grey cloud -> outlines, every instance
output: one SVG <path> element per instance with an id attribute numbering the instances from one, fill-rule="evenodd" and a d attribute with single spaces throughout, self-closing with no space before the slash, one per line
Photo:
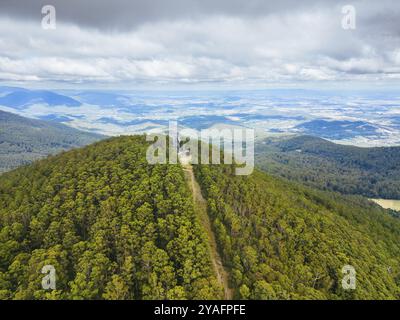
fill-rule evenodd
<path id="1" fill-rule="evenodd" d="M 114 83 L 140 82 L 227 83 L 245 83 L 290 82 L 314 80 L 352 80 L 374 78 L 400 78 L 400 33 L 398 20 L 400 16 L 400 2 L 388 0 L 354 0 L 350 1 L 314 0 L 299 1 L 231 0 L 150 0 L 144 1 L 66 0 L 0 0 L 0 79 L 20 81 L 47 81 L 79 83 L 99 82 Z M 45 32 L 40 28 L 41 6 L 53 3 L 57 9 L 57 32 Z M 343 30 L 341 26 L 341 4 L 353 3 L 357 11 L 357 30 Z"/>
<path id="2" fill-rule="evenodd" d="M 303 10 L 312 11 L 322 7 L 334 8 L 341 4 L 346 4 L 346 1 L 319 0 L 283 0 L 277 1 L 255 0 L 115 0 L 111 1 L 107 0 L 31 0 L 27 1 L 19 0 L 1 0 L 0 5 L 0 15 L 28 19 L 40 19 L 42 6 L 49 4 L 56 6 L 59 21 L 69 22 L 84 26 L 99 28 L 124 29 L 130 29 L 144 23 L 165 20 L 188 19 L 202 17 L 208 15 L 228 15 L 244 17 L 255 17 L 273 15 L 279 13 L 293 12 L 297 10 Z M 359 3 L 363 0 L 353 0 L 352 3 Z M 380 3 L 388 2 L 385 0 Z"/>

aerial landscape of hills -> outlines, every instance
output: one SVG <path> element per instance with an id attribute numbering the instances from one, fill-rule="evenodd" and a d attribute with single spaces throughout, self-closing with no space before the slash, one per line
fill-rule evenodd
<path id="1" fill-rule="evenodd" d="M 397 299 L 399 294 L 400 221 L 366 199 L 347 197 L 303 187 L 257 171 L 249 176 L 242 177 L 234 175 L 234 165 L 193 165 L 193 171 L 203 193 L 212 231 L 215 235 L 217 246 L 210 246 L 210 236 L 199 212 L 199 204 L 194 200 L 182 165 L 148 165 L 145 155 L 148 144 L 143 136 L 113 138 L 42 160 L 0 176 L 0 223 L 1 227 L 0 274 L 0 294 L 3 299 L 221 299 L 228 290 L 235 299 Z M 358 291 L 344 291 L 340 285 L 341 267 L 348 264 L 355 266 L 358 277 Z M 41 287 L 41 267 L 47 264 L 54 265 L 58 273 L 58 289 L 48 292 Z M 218 250 L 228 279 L 226 284 L 215 275 L 213 250 Z"/>
<path id="2" fill-rule="evenodd" d="M 109 139 L 105 136 L 72 128 L 51 117 L 46 120 L 30 119 L 0 110 L 1 167 L 3 171 L 25 166 L 0 176 L 1 278 L 0 294 L 2 299 L 220 299 L 224 298 L 247 299 L 395 299 L 399 297 L 400 221 L 395 210 L 384 210 L 366 198 L 400 199 L 398 173 L 399 147 L 383 147 L 364 148 L 336 144 L 317 137 L 288 134 L 260 137 L 256 142 L 256 165 L 268 175 L 257 170 L 249 177 L 235 176 L 233 167 L 228 165 L 193 165 L 193 179 L 198 180 L 198 191 L 191 187 L 183 165 L 150 165 L 146 163 L 145 151 L 148 144 L 142 135 Z M 41 288 L 39 268 L 46 264 L 55 265 L 58 271 L 58 289 L 49 293 Z M 357 291 L 345 291 L 340 287 L 341 267 L 348 264 L 355 266 L 360 277 Z M 198 128 L 213 127 L 210 118 L 200 123 L 203 118 L 194 116 L 183 124 Z M 34 161 L 69 149 L 77 149 L 45 160 Z M 83 149 L 79 147 L 102 140 Z M 215 121 L 224 121 L 221 117 L 214 116 Z"/>
<path id="3" fill-rule="evenodd" d="M 299 317 L 304 306 L 304 317 L 347 316 L 346 306 L 358 313 L 373 311 L 383 317 L 388 303 L 353 303 L 348 300 L 400 300 L 400 2 L 392 0 L 330 0 L 164 0 L 4 1 L 0 2 L 0 304 L 2 313 L 17 316 L 19 311 L 39 311 L 41 316 L 78 316 L 76 305 L 114 318 L 121 312 L 146 319 L 254 319 L 293 312 Z M 28 308 L 15 305 L 31 301 Z"/>
<path id="4" fill-rule="evenodd" d="M 394 146 L 400 144 L 400 124 L 398 120 L 399 97 L 395 91 L 379 92 L 364 91 L 359 92 L 347 91 L 283 90 L 221 91 L 175 91 L 166 93 L 161 91 L 115 91 L 90 90 L 86 91 L 70 90 L 42 90 L 7 87 L 0 87 L 0 110 L 16 113 L 26 117 L 59 122 L 77 129 L 110 136 L 136 133 L 140 134 L 148 132 L 164 132 L 168 127 L 168 121 L 178 121 L 178 125 L 183 128 L 201 129 L 226 126 L 254 128 L 258 137 L 262 138 L 272 134 L 293 134 L 310 135 L 327 139 L 342 144 L 351 144 L 365 147 L 378 146 Z"/>
<path id="5" fill-rule="evenodd" d="M 385 210 L 367 198 L 400 199 L 398 173 L 400 156 L 399 147 L 360 147 L 337 144 L 321 138 L 293 133 L 261 136 L 256 140 L 256 171 L 249 177 L 234 176 L 234 165 L 193 165 L 191 169 L 199 189 L 195 190 L 187 176 L 185 165 L 149 165 L 145 158 L 147 143 L 142 135 L 112 138 L 71 127 L 63 118 L 42 115 L 39 121 L 0 110 L 0 166 L 4 172 L 0 177 L 0 299 L 312 299 L 398 299 L 400 280 L 399 259 L 400 223 L 398 210 Z M 226 122 L 223 116 L 188 116 L 181 123 L 199 129 L 212 127 L 216 122 Z M 357 269 L 358 290 L 346 291 L 341 287 L 342 265 L 352 265 Z M 49 263 L 57 269 L 57 289 L 49 292 L 41 287 L 41 268 Z M 337 139 L 336 130 L 323 132 L 333 140 Z M 351 135 L 370 134 L 362 129 Z M 360 124 L 355 123 L 352 130 L 359 128 Z M 246 117 L 255 121 L 258 116 Z"/>

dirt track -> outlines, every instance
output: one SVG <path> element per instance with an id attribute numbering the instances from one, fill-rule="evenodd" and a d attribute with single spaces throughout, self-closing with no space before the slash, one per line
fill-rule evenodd
<path id="1" fill-rule="evenodd" d="M 219 255 L 214 233 L 213 233 L 209 217 L 207 213 L 207 201 L 203 198 L 200 187 L 195 178 L 191 164 L 188 164 L 183 166 L 185 174 L 193 195 L 195 210 L 198 214 L 201 222 L 207 234 L 209 242 L 211 258 L 214 270 L 217 276 L 219 283 L 223 286 L 226 300 L 230 300 L 233 299 L 233 290 L 229 286 L 229 277 L 227 272 L 223 266 L 221 257 Z"/>

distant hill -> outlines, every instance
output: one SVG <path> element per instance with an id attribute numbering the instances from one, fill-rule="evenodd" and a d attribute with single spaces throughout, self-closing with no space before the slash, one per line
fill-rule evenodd
<path id="1" fill-rule="evenodd" d="M 323 139 L 309 136 L 294 136 L 283 138 L 269 138 L 256 145 L 256 163 L 263 171 L 321 189 L 336 191 L 347 194 L 357 194 L 369 197 L 393 199 L 400 199 L 400 147 L 385 147 L 363 148 L 336 144 Z"/>
<path id="2" fill-rule="evenodd" d="M 303 134 L 325 138 L 334 139 L 339 139 L 337 140 L 352 138 L 359 136 L 367 137 L 372 136 L 380 136 L 379 130 L 380 128 L 374 125 L 364 121 L 357 121 L 337 120 L 329 121 L 321 119 L 317 119 L 299 124 L 295 128 L 303 133 Z"/>
<path id="3" fill-rule="evenodd" d="M 119 94 L 110 92 L 90 91 L 83 91 L 85 92 L 80 92 L 76 94 L 81 102 L 87 103 L 92 105 L 107 106 L 129 106 L 130 102 L 129 97 Z"/>
<path id="4" fill-rule="evenodd" d="M 31 162 L 34 160 L 65 150 L 86 145 L 104 138 L 104 136 L 92 133 L 85 132 L 74 129 L 62 124 L 48 122 L 40 120 L 30 119 L 6 112 L 0 110 L 0 173 Z"/>
<path id="5" fill-rule="evenodd" d="M 69 106 L 79 106 L 82 104 L 80 102 L 74 99 L 51 91 L 37 90 L 33 90 L 21 89 L 17 88 L 11 92 L 6 93 L 4 96 L 0 97 L 0 104 L 5 106 L 17 109 L 22 109 L 27 106 L 35 103 L 40 104 L 40 103 L 49 105 L 50 106 L 62 105 Z M 11 89 L 6 87 L 2 87 L 6 89 Z"/>

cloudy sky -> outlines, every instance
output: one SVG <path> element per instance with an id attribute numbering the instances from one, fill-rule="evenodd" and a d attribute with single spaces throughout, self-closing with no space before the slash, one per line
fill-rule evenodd
<path id="1" fill-rule="evenodd" d="M 293 1 L 243 0 L 85 0 L 0 0 L 0 84 L 18 84 L 23 86 L 84 87 L 103 86 L 117 88 L 153 87 L 157 88 L 174 87 L 256 88 L 294 86 L 366 85 L 397 86 L 400 82 L 400 2 L 396 0 L 350 0 L 346 1 L 318 0 Z M 46 30 L 42 28 L 42 6 L 52 4 L 56 10 L 56 30 Z M 342 28 L 343 6 L 351 4 L 356 10 L 356 29 L 346 29 Z"/>

